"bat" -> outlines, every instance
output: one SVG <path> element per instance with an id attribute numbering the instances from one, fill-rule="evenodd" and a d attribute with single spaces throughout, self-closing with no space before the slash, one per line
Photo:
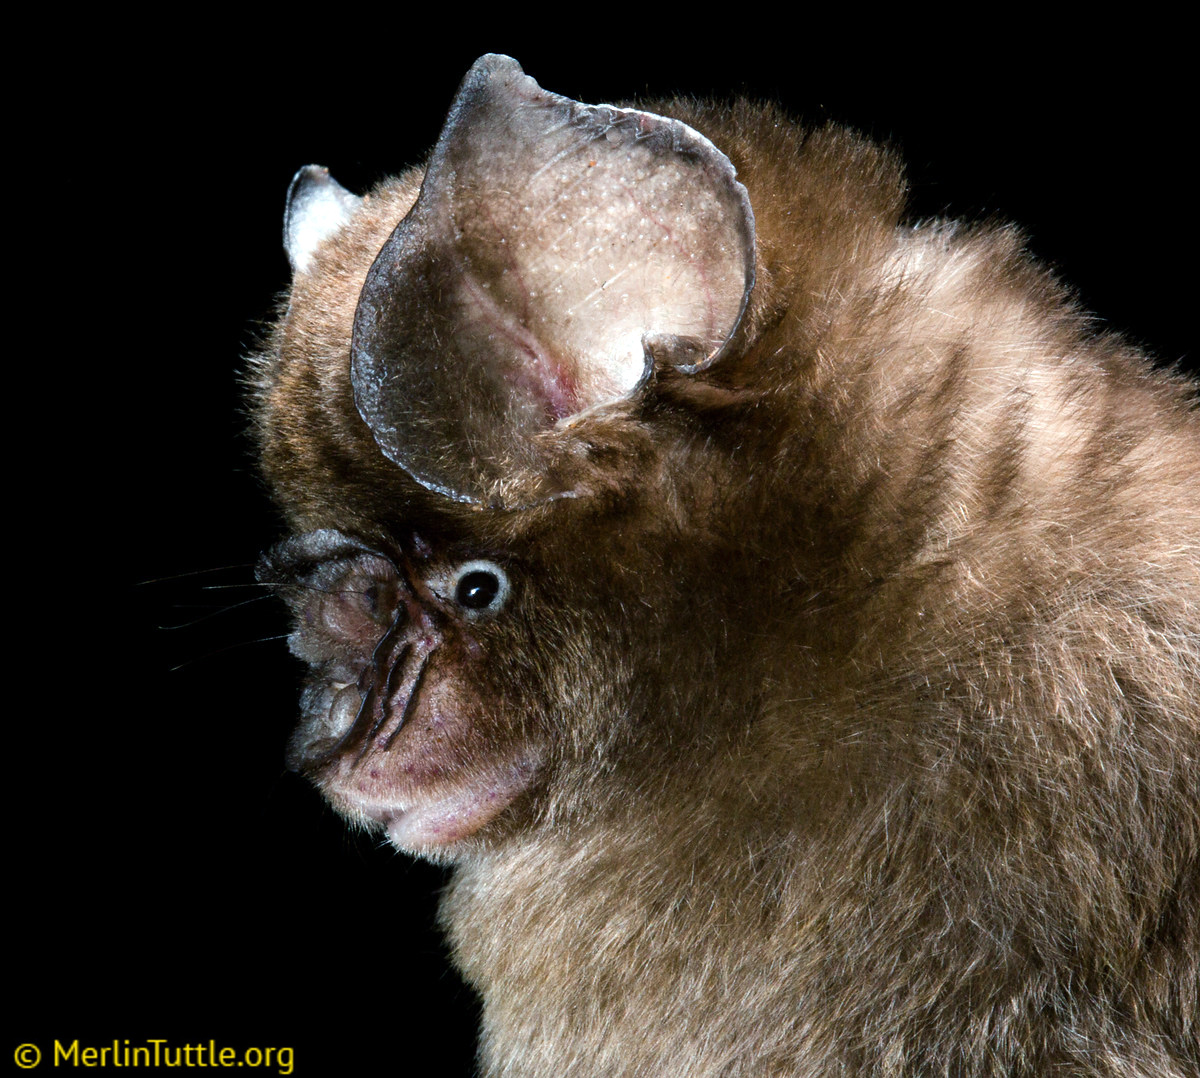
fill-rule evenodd
<path id="1" fill-rule="evenodd" d="M 262 471 L 291 529 L 258 568 L 292 610 L 291 651 L 309 666 L 289 758 L 348 820 L 412 854 L 454 866 L 440 915 L 459 970 L 484 1001 L 479 1062 L 483 1075 L 1195 1075 L 1200 1067 L 1200 420 L 1195 385 L 1095 325 L 1009 226 L 906 218 L 903 168 L 892 152 L 838 126 L 803 128 L 769 106 L 671 101 L 635 108 L 585 105 L 543 90 L 510 58 L 488 55 L 467 73 L 427 164 L 356 196 L 315 165 L 298 172 L 288 198 L 284 237 L 294 276 L 286 307 L 251 371 Z"/>

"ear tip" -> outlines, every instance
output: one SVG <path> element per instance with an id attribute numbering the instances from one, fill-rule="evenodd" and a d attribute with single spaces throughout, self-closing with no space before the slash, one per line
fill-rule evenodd
<path id="1" fill-rule="evenodd" d="M 502 53 L 488 53 L 479 57 L 471 66 L 461 82 L 447 118 L 447 126 L 454 116 L 482 107 L 511 107 L 519 102 L 555 96 L 544 90 L 532 77 L 525 73 L 519 62 L 512 57 Z"/>
<path id="2" fill-rule="evenodd" d="M 361 200 L 337 182 L 327 167 L 310 164 L 297 169 L 288 188 L 284 225 L 284 243 L 294 274 L 306 271 L 318 246 L 347 222 Z"/>
<path id="3" fill-rule="evenodd" d="M 497 53 L 488 53 L 479 57 L 470 67 L 463 78 L 456 96 L 456 101 L 495 91 L 496 88 L 504 87 L 520 81 L 533 82 L 514 58 L 505 54 Z M 451 112 L 455 111 L 452 104 Z"/>
<path id="4" fill-rule="evenodd" d="M 314 164 L 309 164 L 299 168 L 293 176 L 289 190 L 289 194 L 298 185 L 313 180 L 318 180 L 322 177 L 329 178 L 329 169 L 325 166 Z"/>
<path id="5" fill-rule="evenodd" d="M 492 72 L 507 71 L 524 74 L 523 70 L 517 60 L 507 54 L 499 53 L 485 53 L 475 61 L 470 70 L 473 72 L 477 70 Z"/>
<path id="6" fill-rule="evenodd" d="M 328 167 L 312 164 L 300 167 L 294 174 L 289 184 L 286 199 L 285 224 L 285 237 L 305 204 L 320 188 L 333 182 Z"/>

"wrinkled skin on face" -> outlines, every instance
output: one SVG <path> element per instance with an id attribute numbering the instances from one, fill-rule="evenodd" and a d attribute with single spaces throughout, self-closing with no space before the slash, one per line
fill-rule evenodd
<path id="1" fill-rule="evenodd" d="M 261 576 L 281 589 L 298 624 L 291 650 L 311 667 L 302 699 L 302 722 L 288 754 L 292 767 L 313 771 L 333 805 L 352 819 L 382 827 L 397 846 L 413 849 L 442 846 L 468 836 L 508 806 L 536 775 L 541 753 L 517 723 L 481 722 L 481 702 L 489 698 L 487 620 L 502 611 L 512 596 L 506 571 L 492 561 L 472 560 L 450 571 L 432 565 L 418 541 L 408 553 L 380 554 L 335 532 L 319 531 L 281 545 L 262 563 Z"/>

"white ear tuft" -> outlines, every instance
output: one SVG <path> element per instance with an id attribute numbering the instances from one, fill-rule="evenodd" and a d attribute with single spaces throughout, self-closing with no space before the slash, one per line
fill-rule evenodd
<path id="1" fill-rule="evenodd" d="M 296 173 L 289 188 L 284 227 L 284 242 L 294 274 L 307 271 L 313 254 L 322 242 L 345 225 L 362 201 L 332 178 L 326 167 L 310 165 L 302 168 Z"/>

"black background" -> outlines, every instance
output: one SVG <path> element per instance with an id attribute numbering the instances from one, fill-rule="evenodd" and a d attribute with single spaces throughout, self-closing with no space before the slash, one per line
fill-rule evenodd
<path id="1" fill-rule="evenodd" d="M 33 52 L 43 74 L 36 95 L 27 88 L 11 118 L 19 288 L 10 319 L 10 652 L 13 656 L 8 834 L 13 846 L 8 974 L 12 1044 L 119 1040 L 293 1046 L 298 1074 L 470 1074 L 476 1004 L 448 967 L 432 920 L 442 873 L 354 835 L 281 763 L 300 675 L 280 640 L 282 613 L 248 587 L 254 558 L 282 532 L 255 476 L 238 378 L 288 276 L 280 238 L 284 193 L 296 167 L 321 162 L 353 190 L 418 161 L 432 144 L 459 79 L 482 51 L 510 51 L 542 85 L 585 102 L 677 93 L 774 98 L 807 121 L 841 120 L 896 144 L 910 164 L 916 215 L 1000 216 L 1025 226 L 1034 250 L 1079 289 L 1084 304 L 1168 363 L 1195 364 L 1191 252 L 1196 247 L 1189 91 L 1171 50 L 1120 31 L 1104 41 L 1044 37 L 1042 27 L 996 28 L 1003 46 L 981 47 L 978 29 L 909 25 L 863 43 L 863 27 L 763 26 L 766 49 L 737 21 L 688 37 L 601 12 L 584 25 L 484 33 L 448 11 L 439 26 L 388 25 L 350 9 L 325 11 L 311 34 L 248 35 L 240 26 L 133 27 L 147 44 L 132 44 L 120 27 L 74 27 L 72 48 Z"/>

